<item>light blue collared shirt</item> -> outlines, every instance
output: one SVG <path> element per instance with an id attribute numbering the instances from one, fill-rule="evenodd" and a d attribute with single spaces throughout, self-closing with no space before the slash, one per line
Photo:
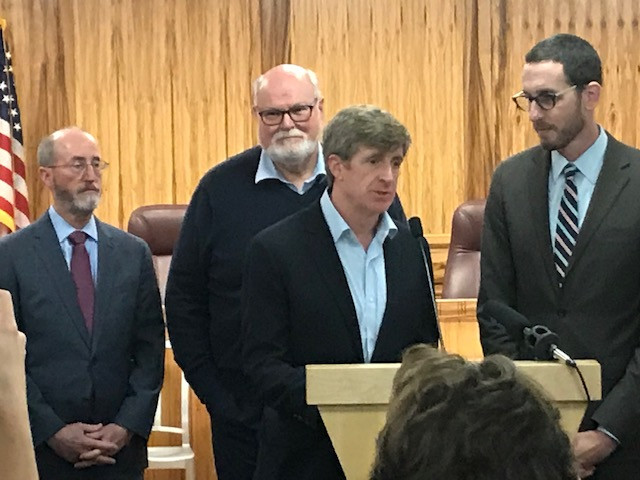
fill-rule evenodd
<path id="1" fill-rule="evenodd" d="M 58 214 L 51 205 L 48 211 L 51 221 L 59 242 L 62 252 L 68 267 L 70 269 L 71 258 L 72 254 L 72 245 L 68 238 L 70 234 L 77 230 Z M 98 235 L 95 218 L 92 214 L 89 221 L 81 230 L 88 235 L 85 245 L 89 256 L 92 276 L 95 286 L 97 279 L 98 255 Z"/>
<path id="2" fill-rule="evenodd" d="M 364 361 L 368 364 L 371 360 L 386 307 L 387 293 L 385 264 L 383 244 L 388 235 L 391 239 L 397 233 L 397 227 L 387 212 L 382 214 L 374 237 L 366 252 L 349 226 L 336 209 L 330 199 L 328 191 L 324 191 L 320 201 L 321 208 L 333 239 L 347 280 L 356 312 L 360 332 Z"/>
<path id="3" fill-rule="evenodd" d="M 578 225 L 581 229 L 595 186 L 596 182 L 602 167 L 608 142 L 608 138 L 604 129 L 600 127 L 600 134 L 594 143 L 581 155 L 573 162 L 577 169 L 574 179 L 578 193 Z M 565 186 L 565 179 L 562 171 L 569 161 L 554 149 L 551 153 L 551 165 L 548 182 L 549 214 L 549 220 L 551 240 L 553 245 L 555 237 L 558 213 Z"/>
<path id="4" fill-rule="evenodd" d="M 280 181 L 297 193 L 302 195 L 308 191 L 314 184 L 318 176 L 326 174 L 323 152 L 321 144 L 318 144 L 318 155 L 316 165 L 314 170 L 310 176 L 303 184 L 300 190 L 292 183 L 287 180 L 277 169 L 273 161 L 269 156 L 264 149 L 262 149 L 258 166 L 255 177 L 255 183 L 268 179 L 275 179 Z"/>

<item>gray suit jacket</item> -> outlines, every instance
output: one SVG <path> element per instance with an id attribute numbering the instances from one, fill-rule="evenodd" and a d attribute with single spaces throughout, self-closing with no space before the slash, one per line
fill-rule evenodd
<path id="1" fill-rule="evenodd" d="M 598 478 L 631 478 L 640 461 L 640 152 L 609 137 L 604 162 L 566 274 L 564 288 L 559 288 L 554 266 L 548 215 L 548 174 L 550 166 L 550 153 L 538 146 L 518 154 L 499 165 L 494 174 L 486 207 L 481 259 L 481 283 L 478 301 L 478 314 L 482 344 L 486 354 L 500 352 L 519 358 L 523 352 L 497 321 L 483 314 L 483 304 L 490 299 L 498 300 L 514 308 L 536 324 L 544 324 L 559 334 L 561 348 L 575 358 L 594 358 L 602 364 L 603 401 L 593 403 L 585 416 L 581 429 L 592 429 L 601 424 L 621 441 L 621 447 L 597 469 Z"/>
<path id="2" fill-rule="evenodd" d="M 76 297 L 75 286 L 47 213 L 32 225 L 0 240 L 0 287 L 12 292 L 18 328 L 27 336 L 26 374 L 29 414 L 38 465 L 42 475 L 48 472 L 64 472 L 64 478 L 99 478 L 106 473 L 139 471 L 146 466 L 146 439 L 149 434 L 163 377 L 164 331 L 159 293 L 148 247 L 138 238 L 98 221 L 98 269 L 93 334 L 88 333 Z M 71 465 L 53 453 L 45 441 L 66 424 L 77 422 L 91 423 L 116 423 L 135 433 L 131 443 L 116 456 L 117 464 L 112 467 L 93 467 L 79 475 Z"/>

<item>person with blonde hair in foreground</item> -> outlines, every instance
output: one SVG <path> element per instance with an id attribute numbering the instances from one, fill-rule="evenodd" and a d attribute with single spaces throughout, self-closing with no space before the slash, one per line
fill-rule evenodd
<path id="1" fill-rule="evenodd" d="M 417 345 L 405 351 L 402 364 L 395 377 L 386 423 L 378 439 L 376 459 L 371 480 L 577 480 L 569 439 L 559 425 L 559 414 L 535 383 L 517 370 L 513 362 L 502 355 L 492 355 L 477 363 L 468 362 L 459 355 L 444 354 L 426 345 Z"/>
<path id="2" fill-rule="evenodd" d="M 19 332 L 16 325 L 10 293 L 5 290 L 0 290 L 0 478 L 27 480 L 38 480 L 29 424 L 26 399 L 25 360 L 25 337 L 23 333 Z"/>

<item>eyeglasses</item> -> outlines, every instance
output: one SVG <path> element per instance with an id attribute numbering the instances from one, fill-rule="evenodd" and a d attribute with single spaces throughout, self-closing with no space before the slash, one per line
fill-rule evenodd
<path id="1" fill-rule="evenodd" d="M 94 171 L 101 172 L 107 168 L 109 164 L 102 160 L 94 159 L 90 161 L 86 161 L 76 160 L 69 164 L 61 165 L 57 165 L 47 166 L 47 168 L 64 168 L 70 170 L 77 175 L 82 175 L 87 169 L 90 165 Z"/>
<path id="2" fill-rule="evenodd" d="M 522 91 L 512 96 L 512 99 L 519 110 L 525 111 L 529 111 L 532 102 L 536 102 L 541 109 L 546 111 L 554 108 L 559 98 L 566 93 L 578 87 L 577 85 L 573 85 L 557 93 L 549 92 L 545 92 L 541 93 L 536 96 L 532 96 Z"/>
<path id="3" fill-rule="evenodd" d="M 318 101 L 317 97 L 311 105 L 297 104 L 287 110 L 273 109 L 268 109 L 257 112 L 264 124 L 268 126 L 273 126 L 280 125 L 283 120 L 285 114 L 288 114 L 293 122 L 304 122 L 310 119 L 312 112 Z"/>

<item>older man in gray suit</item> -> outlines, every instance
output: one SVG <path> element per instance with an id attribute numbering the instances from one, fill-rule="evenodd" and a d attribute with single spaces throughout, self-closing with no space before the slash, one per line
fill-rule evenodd
<path id="1" fill-rule="evenodd" d="M 55 132 L 43 140 L 38 149 L 39 175 L 53 195 L 53 204 L 43 216 L 32 225 L 0 240 L 0 286 L 12 293 L 18 327 L 27 337 L 26 368 L 28 409 L 39 474 L 42 480 L 83 480 L 94 479 L 141 480 L 146 463 L 146 440 L 150 431 L 163 376 L 164 330 L 159 293 L 149 250 L 141 240 L 97 220 L 93 214 L 101 195 L 101 173 L 107 165 L 101 158 L 96 140 L 88 133 L 74 127 Z"/>

